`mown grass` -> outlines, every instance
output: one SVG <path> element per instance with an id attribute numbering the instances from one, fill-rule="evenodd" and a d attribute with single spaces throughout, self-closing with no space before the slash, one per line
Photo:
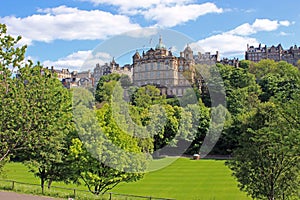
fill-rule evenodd
<path id="1" fill-rule="evenodd" d="M 169 198 L 174 198 L 180 200 L 246 200 L 251 199 L 244 193 L 239 191 L 237 187 L 237 183 L 231 175 L 231 171 L 224 165 L 225 161 L 217 160 L 208 160 L 204 159 L 200 160 L 191 160 L 187 158 L 180 158 L 173 162 L 172 158 L 164 158 L 166 159 L 155 160 L 152 164 L 151 169 L 157 169 L 162 163 L 169 164 L 167 167 L 147 173 L 143 179 L 137 182 L 127 183 L 121 183 L 111 191 L 117 193 Z M 39 179 L 35 177 L 32 173 L 29 173 L 27 167 L 20 163 L 8 163 L 4 169 L 4 177 L 0 178 L 35 184 L 39 184 Z M 73 193 L 73 190 L 69 190 L 53 188 L 50 191 L 46 190 L 46 194 L 58 197 L 72 197 Z M 14 189 L 21 192 L 26 189 L 26 193 L 41 194 L 40 186 L 26 186 L 16 184 Z M 84 185 L 79 186 L 72 184 L 67 184 L 60 182 L 54 182 L 53 186 L 72 188 L 75 188 L 81 190 L 87 190 Z M 85 192 L 76 191 L 77 199 L 96 199 L 96 197 Z M 10 188 L 10 184 L 0 181 L 0 186 L 5 189 L 3 186 Z M 113 199 L 117 199 L 115 196 Z"/>
<path id="2" fill-rule="evenodd" d="M 141 195 L 174 198 L 180 200 L 190 200 L 194 199 L 213 200 L 246 200 L 251 199 L 244 193 L 238 190 L 237 183 L 231 175 L 231 171 L 224 165 L 225 161 L 215 160 L 208 160 L 204 159 L 200 160 L 193 160 L 186 158 L 180 158 L 165 168 L 153 172 L 147 173 L 143 179 L 137 182 L 131 183 L 123 183 L 116 187 L 112 192 L 128 193 Z M 155 162 L 160 162 L 159 160 Z"/>

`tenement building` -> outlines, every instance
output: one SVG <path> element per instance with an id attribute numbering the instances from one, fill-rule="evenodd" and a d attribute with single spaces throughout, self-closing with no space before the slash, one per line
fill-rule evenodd
<path id="1" fill-rule="evenodd" d="M 195 71 L 194 66 L 196 64 L 204 64 L 208 65 L 212 64 L 216 64 L 219 58 L 219 54 L 213 55 L 209 53 L 205 53 L 203 54 L 199 52 L 197 55 L 194 55 L 192 49 L 187 45 L 185 49 L 181 52 L 179 57 L 174 56 L 171 51 L 166 48 L 162 41 L 162 39 L 160 36 L 159 42 L 153 50 L 153 48 L 141 54 L 137 51 L 133 56 L 133 84 L 137 86 L 154 85 L 160 89 L 162 94 L 169 96 L 176 96 L 180 97 L 185 93 L 186 89 L 190 88 L 194 81 L 194 75 Z"/>
<path id="2" fill-rule="evenodd" d="M 162 43 L 162 39 L 160 38 L 158 43 L 154 49 L 152 48 L 146 52 L 143 52 L 141 56 L 138 50 L 133 56 L 133 84 L 138 86 L 153 85 L 157 86 L 161 91 L 162 94 L 169 96 L 175 96 L 173 95 L 182 96 L 185 90 L 190 87 L 191 82 L 183 76 L 183 71 L 191 70 L 194 63 L 193 55 L 191 50 L 188 46 L 182 53 L 183 57 L 177 57 L 173 55 L 171 51 L 167 50 L 166 46 Z"/>
<path id="3" fill-rule="evenodd" d="M 280 44 L 276 46 L 267 47 L 267 45 L 263 46 L 260 43 L 258 47 L 256 47 L 247 45 L 247 50 L 245 53 L 245 59 L 248 60 L 255 62 L 258 62 L 263 59 L 270 59 L 276 61 L 285 61 L 291 64 L 296 65 L 298 60 L 300 59 L 300 46 L 299 49 L 296 45 L 291 47 L 289 48 L 291 49 L 284 50 L 281 44 Z"/>
<path id="4" fill-rule="evenodd" d="M 160 89 L 161 93 L 169 97 L 176 96 L 183 96 L 186 90 L 191 87 L 195 80 L 194 79 L 195 70 L 194 66 L 197 64 L 210 65 L 215 65 L 219 60 L 219 53 L 213 54 L 209 52 L 201 53 L 199 52 L 195 55 L 188 44 L 178 57 L 176 56 L 163 44 L 161 36 L 158 43 L 155 47 L 143 52 L 136 51 L 132 58 L 132 64 L 127 64 L 121 67 L 114 60 L 101 66 L 98 63 L 94 69 L 95 86 L 102 76 L 112 73 L 126 74 L 130 77 L 134 85 L 138 86 L 153 85 Z"/>
<path id="5" fill-rule="evenodd" d="M 103 75 L 107 75 L 112 73 L 116 73 L 121 74 L 128 75 L 131 80 L 132 78 L 132 69 L 131 65 L 127 64 L 122 67 L 117 63 L 116 62 L 114 57 L 110 63 L 105 63 L 104 65 L 96 64 L 96 66 L 94 69 L 93 73 L 95 84 L 96 87 L 97 85 L 97 84 L 100 79 Z"/>

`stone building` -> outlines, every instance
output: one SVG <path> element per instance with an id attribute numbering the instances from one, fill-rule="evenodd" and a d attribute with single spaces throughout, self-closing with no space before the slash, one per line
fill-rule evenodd
<path id="1" fill-rule="evenodd" d="M 93 73 L 94 83 L 95 81 L 95 86 L 97 86 L 97 84 L 100 79 L 103 75 L 107 75 L 112 73 L 116 73 L 121 74 L 128 75 L 131 80 L 132 78 L 132 66 L 128 64 L 127 64 L 122 67 L 117 63 L 116 62 L 114 58 L 113 59 L 110 63 L 105 63 L 104 65 L 96 64 L 96 66 L 94 69 Z"/>
<path id="2" fill-rule="evenodd" d="M 224 65 L 229 65 L 237 68 L 238 66 L 239 68 L 239 59 L 237 58 L 233 58 L 231 59 L 227 58 L 223 58 L 218 62 Z"/>
<path id="3" fill-rule="evenodd" d="M 104 65 L 96 64 L 93 75 L 96 86 L 101 76 L 113 73 L 125 74 L 129 76 L 135 86 L 153 85 L 159 88 L 162 94 L 169 97 L 176 96 L 180 97 L 184 95 L 186 89 L 191 88 L 191 86 L 195 81 L 195 70 L 194 66 L 197 64 L 214 65 L 219 61 L 219 53 L 213 54 L 209 52 L 201 53 L 199 52 L 195 55 L 188 44 L 178 57 L 173 54 L 163 43 L 161 36 L 158 43 L 155 47 L 143 52 L 136 51 L 132 58 L 133 59 L 132 64 L 127 64 L 122 67 L 113 60 L 109 63 L 105 63 Z"/>
<path id="4" fill-rule="evenodd" d="M 297 62 L 300 58 L 300 48 L 299 48 L 295 45 L 294 47 L 290 47 L 290 49 L 286 50 L 284 50 L 281 44 L 280 44 L 276 46 L 267 47 L 267 45 L 266 44 L 263 48 L 260 43 L 258 47 L 256 47 L 247 45 L 247 50 L 245 53 L 245 59 L 248 60 L 255 62 L 258 62 L 263 59 L 270 59 L 276 61 L 286 61 L 291 64 L 296 65 Z"/>
<path id="5" fill-rule="evenodd" d="M 194 82 L 194 75 L 195 71 L 193 66 L 202 59 L 203 61 L 204 58 L 193 55 L 192 49 L 188 46 L 181 52 L 179 57 L 174 56 L 171 51 L 167 50 L 166 46 L 162 43 L 162 39 L 160 36 L 159 42 L 154 49 L 152 48 L 147 51 L 142 53 L 142 55 L 137 51 L 133 56 L 133 84 L 137 86 L 154 85 L 161 90 L 161 94 L 169 96 L 176 96 L 180 97 L 185 93 L 186 89 L 190 88 L 192 83 Z M 207 60 L 213 58 L 209 56 Z"/>
<path id="6" fill-rule="evenodd" d="M 71 78 L 72 76 L 71 71 L 70 73 L 69 69 L 64 69 L 58 70 L 60 69 L 54 69 L 54 68 L 52 65 L 50 71 L 55 74 L 56 74 L 58 79 L 61 80 L 67 78 Z"/>
<path id="7" fill-rule="evenodd" d="M 193 56 L 196 64 L 213 65 L 214 65 L 218 62 L 220 61 L 220 56 L 218 51 L 216 51 L 216 54 L 211 54 L 210 52 L 206 52 L 204 53 L 198 52 L 198 54 Z"/>

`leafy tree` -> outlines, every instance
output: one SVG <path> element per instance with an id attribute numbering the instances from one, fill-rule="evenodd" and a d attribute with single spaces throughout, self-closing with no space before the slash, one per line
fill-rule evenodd
<path id="1" fill-rule="evenodd" d="M 24 60 L 25 56 L 26 46 L 16 47 L 17 43 L 20 41 L 21 37 L 14 38 L 7 34 L 7 30 L 6 25 L 0 23 L 0 99 L 1 97 L 0 106 L 0 113 L 1 117 L 0 126 L 0 168 L 9 157 L 12 154 L 16 151 L 28 148 L 29 142 L 30 137 L 26 140 L 28 133 L 22 131 L 22 119 L 20 119 L 23 109 L 19 108 L 23 106 L 21 102 L 17 103 L 20 99 L 15 82 L 12 72 L 16 72 L 14 70 L 21 66 Z"/>
<path id="2" fill-rule="evenodd" d="M 247 60 L 241 60 L 239 63 L 239 67 L 245 69 L 249 69 L 249 68 L 252 63 L 251 61 Z"/>
<path id="3" fill-rule="evenodd" d="M 138 107 L 147 108 L 149 108 L 151 105 L 165 103 L 165 96 L 161 95 L 160 94 L 160 90 L 154 86 L 150 85 L 146 85 L 146 86 L 138 88 L 132 95 L 131 100 L 132 100 L 132 104 Z"/>
<path id="4" fill-rule="evenodd" d="M 95 93 L 95 97 L 96 101 L 101 102 L 108 102 L 111 100 L 111 96 L 113 93 L 114 87 L 116 83 L 117 82 L 119 81 L 121 77 L 119 74 L 113 73 L 111 74 L 105 75 L 101 77 L 97 85 Z"/>
<path id="5" fill-rule="evenodd" d="M 126 88 L 132 86 L 132 82 L 129 76 L 127 75 L 122 74 L 120 78 L 120 82 L 122 87 Z"/>
<path id="6" fill-rule="evenodd" d="M 255 67 L 265 72 L 265 74 L 260 74 L 257 80 L 258 84 L 262 87 L 262 94 L 260 95 L 260 99 L 265 102 L 269 100 L 271 97 L 280 95 L 281 100 L 287 99 L 285 100 L 290 99 L 292 94 L 295 92 L 295 89 L 300 88 L 299 75 L 299 70 L 294 66 L 283 61 L 277 62 L 266 61 L 257 63 Z"/>
<path id="7" fill-rule="evenodd" d="M 178 117 L 179 107 L 175 107 L 175 108 L 169 105 L 164 105 L 162 111 L 158 106 L 155 113 L 153 109 L 152 108 L 150 119 L 157 118 L 156 121 L 160 119 L 165 119 L 165 121 L 160 123 L 155 123 L 151 122 L 151 127 L 154 126 L 153 130 L 157 130 L 155 134 L 153 135 L 154 139 L 154 150 L 157 151 L 169 144 L 170 144 L 178 132 L 179 126 L 179 119 Z M 175 145 L 174 142 L 173 140 L 173 145 Z"/>
<path id="8" fill-rule="evenodd" d="M 126 182 L 135 181 L 143 177 L 143 170 L 145 170 L 147 159 L 142 152 L 142 148 L 138 146 L 138 141 L 135 137 L 119 127 L 115 118 L 122 119 L 119 115 L 119 113 L 113 111 L 112 104 L 104 103 L 101 109 L 95 110 L 88 105 L 92 104 L 80 100 L 81 96 L 79 96 L 75 103 L 74 114 L 74 119 L 76 123 L 76 129 L 78 130 L 80 138 L 73 139 L 70 151 L 70 156 L 72 159 L 72 170 L 74 173 L 73 181 L 80 183 L 81 179 L 93 194 L 102 194 L 111 189 L 121 182 Z M 93 98 L 91 94 L 85 93 L 85 97 L 89 96 L 90 102 L 92 102 Z"/>
<path id="9" fill-rule="evenodd" d="M 29 127 L 30 133 L 36 134 L 37 139 L 31 142 L 32 148 L 28 151 L 23 151 L 21 156 L 26 159 L 29 159 L 28 163 L 32 170 L 41 180 L 41 186 L 43 190 L 45 181 L 49 181 L 49 188 L 52 181 L 62 179 L 59 175 L 64 175 L 60 171 L 58 166 L 63 164 L 63 156 L 67 154 L 66 146 L 64 145 L 66 137 L 72 128 L 72 104 L 70 92 L 65 88 L 62 85 L 58 79 L 54 77 L 50 71 L 39 66 L 29 67 L 26 66 L 19 69 L 19 75 L 16 81 L 18 85 L 22 85 L 22 90 L 18 93 L 22 95 L 23 102 L 26 102 L 30 108 L 28 111 L 24 111 L 28 117 L 24 131 Z"/>
<path id="10" fill-rule="evenodd" d="M 233 171 L 233 174 L 239 182 L 240 189 L 247 192 L 252 198 L 259 199 L 266 199 L 270 200 L 279 199 L 296 199 L 298 194 L 299 188 L 300 159 L 299 155 L 300 151 L 300 144 L 299 129 L 289 125 L 289 122 L 281 116 L 275 104 L 271 103 L 259 104 L 256 109 L 245 117 L 243 133 L 239 141 L 240 147 L 234 151 L 234 159 L 228 162 L 227 163 Z"/>
<path id="11" fill-rule="evenodd" d="M 240 68 L 235 68 L 231 66 L 227 66 L 219 64 L 218 67 L 223 80 L 224 85 L 226 92 L 226 105 L 228 110 L 230 114 L 226 115 L 230 117 L 225 120 L 226 125 L 223 130 L 220 138 L 215 148 L 214 149 L 215 153 L 222 154 L 230 154 L 238 145 L 238 140 L 240 132 L 241 120 L 241 115 L 245 115 L 243 114 L 249 112 L 259 103 L 259 94 L 262 92 L 259 86 L 256 82 L 255 75 L 249 73 L 247 67 L 246 69 Z"/>
<path id="12" fill-rule="evenodd" d="M 186 152 L 191 154 L 198 153 L 206 135 L 208 132 L 211 121 L 210 116 L 210 108 L 208 108 L 202 103 L 201 99 L 200 99 L 198 104 L 194 105 L 196 104 L 189 105 L 184 109 L 192 114 L 192 121 L 191 134 L 193 135 L 193 139 L 191 144 L 187 151 Z"/>

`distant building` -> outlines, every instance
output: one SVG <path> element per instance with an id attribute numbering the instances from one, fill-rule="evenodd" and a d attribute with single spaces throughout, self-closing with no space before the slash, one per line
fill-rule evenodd
<path id="1" fill-rule="evenodd" d="M 185 49 L 181 52 L 179 57 L 174 56 L 171 51 L 167 50 L 166 46 L 162 43 L 162 39 L 160 36 L 159 42 L 154 49 L 152 48 L 146 52 L 142 52 L 142 56 L 138 51 L 133 55 L 133 84 L 137 86 L 151 85 L 155 85 L 160 89 L 162 94 L 169 96 L 183 96 L 186 90 L 194 83 L 195 71 L 194 65 L 199 64 L 214 65 L 219 60 L 219 56 L 218 52 L 214 55 L 212 55 L 208 52 L 203 54 L 199 52 L 197 55 L 194 55 L 192 49 L 187 45 Z"/>
<path id="2" fill-rule="evenodd" d="M 60 69 L 62 70 L 54 69 L 54 68 L 52 65 L 50 70 L 51 72 L 56 74 L 58 79 L 61 80 L 65 78 L 71 78 L 72 76 L 72 75 L 69 71 L 68 69 Z"/>
<path id="3" fill-rule="evenodd" d="M 58 70 L 60 69 L 54 69 L 53 65 L 50 70 L 53 74 L 56 74 L 58 79 L 60 80 L 64 87 L 68 88 L 69 89 L 75 87 L 93 87 L 94 85 L 94 79 L 90 71 L 78 72 L 76 71 L 70 72 L 69 69 L 64 69 Z"/>
<path id="4" fill-rule="evenodd" d="M 96 64 L 96 66 L 94 69 L 93 74 L 95 85 L 96 87 L 98 82 L 103 75 L 107 75 L 112 73 L 116 73 L 121 74 L 128 75 L 131 80 L 132 78 L 132 66 L 128 64 L 127 64 L 122 67 L 117 63 L 115 62 L 114 57 L 113 59 L 109 64 L 107 63 L 103 64 L 105 65 Z"/>
<path id="5" fill-rule="evenodd" d="M 194 59 L 196 64 L 214 65 L 218 62 L 220 61 L 220 56 L 218 51 L 216 51 L 216 54 L 211 54 L 210 52 L 206 52 L 204 53 L 198 52 L 198 54 L 193 56 Z"/>
<path id="6" fill-rule="evenodd" d="M 132 64 L 127 64 L 122 67 L 113 59 L 110 63 L 106 63 L 103 65 L 97 64 L 93 72 L 94 81 L 96 86 L 101 77 L 108 74 L 115 73 L 128 75 L 135 86 L 154 85 L 159 88 L 162 94 L 169 96 L 182 96 L 188 87 L 189 89 L 195 81 L 194 78 L 195 70 L 194 65 L 196 64 L 215 65 L 219 60 L 219 53 L 213 54 L 209 52 L 203 53 L 198 52 L 195 56 L 188 44 L 185 49 L 181 52 L 179 57 L 173 55 L 171 51 L 166 48 L 162 41 L 161 36 L 158 43 L 155 48 L 151 48 L 145 52 L 136 52 L 132 57 L 133 61 Z"/>
<path id="7" fill-rule="evenodd" d="M 228 58 L 224 58 L 222 59 L 218 62 L 224 65 L 229 65 L 235 67 L 239 67 L 239 59 L 237 58 L 230 59 Z"/>
<path id="8" fill-rule="evenodd" d="M 267 45 L 266 44 L 263 48 L 260 43 L 258 47 L 256 47 L 247 45 L 247 50 L 245 53 L 245 59 L 248 60 L 255 62 L 258 62 L 263 59 L 270 59 L 276 61 L 285 61 L 291 64 L 296 65 L 297 62 L 300 58 L 300 48 L 299 48 L 295 45 L 294 47 L 290 47 L 290 49 L 286 50 L 284 50 L 281 44 L 280 44 L 276 46 L 267 47 Z"/>

